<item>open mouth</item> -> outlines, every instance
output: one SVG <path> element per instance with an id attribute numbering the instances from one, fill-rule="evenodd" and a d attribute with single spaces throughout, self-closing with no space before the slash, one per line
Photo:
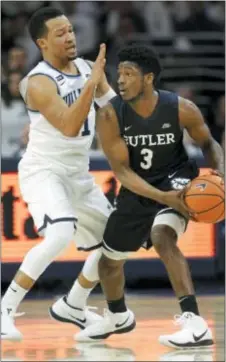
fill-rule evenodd
<path id="1" fill-rule="evenodd" d="M 121 90 L 123 89 L 119 90 L 119 92 L 121 96 L 125 95 L 126 91 L 127 90 Z"/>
<path id="2" fill-rule="evenodd" d="M 76 47 L 74 46 L 72 46 L 68 48 L 65 50 L 70 51 L 71 50 L 76 51 Z"/>

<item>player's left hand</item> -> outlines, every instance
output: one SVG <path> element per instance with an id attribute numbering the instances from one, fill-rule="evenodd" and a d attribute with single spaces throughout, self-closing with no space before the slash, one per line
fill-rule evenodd
<path id="1" fill-rule="evenodd" d="M 186 210 L 188 215 L 187 219 L 193 221 L 193 222 L 197 222 L 196 217 L 195 219 L 196 214 L 189 209 L 185 203 L 184 198 L 185 191 L 188 186 L 188 185 L 181 190 L 177 192 L 177 195 L 186 207 Z"/>
<path id="2" fill-rule="evenodd" d="M 187 206 L 184 201 L 184 196 L 183 198 L 184 191 L 185 189 L 178 191 L 172 190 L 174 191 L 168 191 L 163 194 L 165 194 L 164 201 L 165 204 L 177 211 L 185 217 L 186 219 L 196 221 L 195 219 L 195 215 Z"/>

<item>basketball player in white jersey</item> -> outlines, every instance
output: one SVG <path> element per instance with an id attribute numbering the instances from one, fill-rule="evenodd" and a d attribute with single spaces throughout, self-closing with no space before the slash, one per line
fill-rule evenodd
<path id="1" fill-rule="evenodd" d="M 29 31 L 32 38 L 41 51 L 43 59 L 21 82 L 20 90 L 28 109 L 30 120 L 30 131 L 27 149 L 19 165 L 19 180 L 22 196 L 28 207 L 39 233 L 44 236 L 44 240 L 29 251 L 14 279 L 11 283 L 2 300 L 2 314 L 1 339 L 17 340 L 22 338 L 22 333 L 14 326 L 14 319 L 19 304 L 42 273 L 69 244 L 74 239 L 79 250 L 96 250 L 89 255 L 81 273 L 67 296 L 60 299 L 49 309 L 53 318 L 65 322 L 73 323 L 82 329 L 103 318 L 87 309 L 86 301 L 91 291 L 99 280 L 98 272 L 99 250 L 107 219 L 111 212 L 111 206 L 100 189 L 94 182 L 93 178 L 89 173 L 89 151 L 95 131 L 95 118 L 94 99 L 101 108 L 116 94 L 108 85 L 104 72 L 106 50 L 104 43 L 100 47 L 100 51 L 94 64 L 76 57 L 76 40 L 71 24 L 61 11 L 49 7 L 40 9 L 31 18 L 29 24 Z"/>

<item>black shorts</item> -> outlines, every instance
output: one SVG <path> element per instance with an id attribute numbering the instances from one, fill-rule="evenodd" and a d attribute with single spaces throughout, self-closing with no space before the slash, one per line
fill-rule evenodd
<path id="1" fill-rule="evenodd" d="M 110 216 L 107 223 L 103 239 L 103 247 L 110 252 L 112 250 L 122 252 L 128 252 L 137 251 L 142 246 L 148 249 L 153 245 L 150 239 L 150 234 L 153 223 L 157 215 L 168 214 L 177 214 L 182 218 L 186 230 L 187 222 L 184 223 L 184 217 L 176 211 L 166 205 L 161 204 L 152 200 L 133 193 L 122 187 L 116 201 L 116 209 Z M 172 172 L 172 175 L 168 175 L 152 185 L 163 191 L 179 190 L 185 187 L 188 182 L 198 176 L 198 169 L 188 162 L 187 165 L 182 168 Z"/>

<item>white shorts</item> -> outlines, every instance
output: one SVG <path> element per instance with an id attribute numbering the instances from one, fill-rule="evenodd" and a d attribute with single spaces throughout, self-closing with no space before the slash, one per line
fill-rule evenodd
<path id="1" fill-rule="evenodd" d="M 68 220 L 73 220 L 75 224 L 75 235 L 76 245 L 78 250 L 91 250 L 101 246 L 103 235 L 108 218 L 112 211 L 112 206 L 104 195 L 99 186 L 94 183 L 94 180 L 90 173 L 70 175 L 70 176 L 57 174 L 49 170 L 44 169 L 29 175 L 21 170 L 19 172 L 19 179 L 21 192 L 24 200 L 28 205 L 28 209 L 32 216 L 38 232 L 41 236 L 45 236 L 45 230 L 49 223 L 58 222 Z"/>

